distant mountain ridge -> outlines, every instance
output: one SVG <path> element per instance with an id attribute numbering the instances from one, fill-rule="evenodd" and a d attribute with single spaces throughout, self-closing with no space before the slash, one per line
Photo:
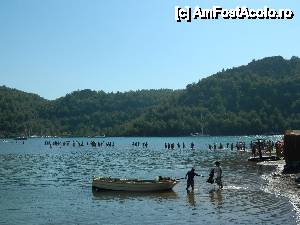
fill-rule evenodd
<path id="1" fill-rule="evenodd" d="M 182 136 L 197 132 L 204 128 L 204 133 L 212 135 L 231 135 L 281 133 L 288 129 L 300 129 L 300 60 L 297 56 L 287 60 L 278 55 L 258 60 L 254 60 L 247 65 L 225 70 L 203 79 L 196 83 L 187 85 L 186 89 L 173 91 L 168 89 L 132 91 L 123 93 L 106 93 L 102 91 L 95 91 L 87 90 L 77 91 L 55 100 L 49 101 L 34 94 L 30 94 L 3 86 L 0 89 L 0 137 L 9 137 L 27 134 L 48 135 L 66 135 L 89 136 L 106 134 L 108 136 Z"/>

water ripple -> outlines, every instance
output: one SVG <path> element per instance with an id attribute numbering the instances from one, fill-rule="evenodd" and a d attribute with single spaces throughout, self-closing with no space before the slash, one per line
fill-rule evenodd
<path id="1" fill-rule="evenodd" d="M 271 176 L 275 166 L 259 165 L 247 162 L 248 152 L 243 153 L 231 151 L 212 151 L 206 150 L 207 143 L 237 141 L 242 137 L 211 137 L 207 138 L 178 138 L 180 142 L 194 141 L 198 150 L 183 149 L 167 150 L 163 148 L 165 140 L 161 138 L 148 139 L 149 149 L 130 146 L 133 140 L 129 138 L 114 138 L 115 148 L 74 147 L 69 146 L 64 148 L 43 146 L 43 139 L 31 140 L 22 145 L 11 142 L 0 145 L 0 202 L 6 204 L 0 204 L 0 224 L 17 224 L 24 221 L 28 224 L 111 224 L 111 220 L 118 224 L 251 224 L 299 224 L 299 190 L 289 188 L 292 177 L 285 177 Z M 151 194 L 147 193 L 97 192 L 91 189 L 92 176 L 107 176 L 123 178 L 135 178 L 152 179 L 159 175 L 182 178 L 193 165 L 196 171 L 205 176 L 195 178 L 195 192 L 186 193 L 185 189 L 185 180 L 181 180 L 175 187 L 173 192 Z M 210 169 L 216 160 L 221 160 L 223 171 L 224 190 L 218 192 L 215 186 L 207 184 L 206 180 Z M 168 142 L 178 140 L 169 137 Z M 250 136 L 245 140 L 251 140 Z M 28 215 L 25 219 L 23 215 Z"/>

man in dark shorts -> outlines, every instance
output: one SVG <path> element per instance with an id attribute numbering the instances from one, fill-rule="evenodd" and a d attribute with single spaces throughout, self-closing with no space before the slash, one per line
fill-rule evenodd
<path id="1" fill-rule="evenodd" d="M 193 191 L 194 189 L 194 177 L 196 176 L 200 176 L 199 174 L 195 173 L 195 169 L 193 168 L 189 171 L 188 171 L 185 177 L 185 179 L 188 178 L 187 181 L 187 185 L 186 189 L 188 192 L 190 185 L 192 188 Z"/>

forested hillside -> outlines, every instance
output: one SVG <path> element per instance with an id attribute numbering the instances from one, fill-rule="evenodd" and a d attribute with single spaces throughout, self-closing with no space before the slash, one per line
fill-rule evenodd
<path id="1" fill-rule="evenodd" d="M 124 93 L 107 93 L 88 90 L 76 91 L 58 99 L 52 101 L 46 100 L 38 96 L 2 86 L 0 89 L 0 137 L 10 137 L 24 135 L 56 135 L 77 136 L 114 135 L 121 124 L 125 123 L 138 117 L 150 108 L 156 105 L 164 104 L 164 102 L 168 102 L 177 95 L 179 91 L 167 90 L 150 90 L 132 91 Z"/>
<path id="2" fill-rule="evenodd" d="M 5 87 L 0 87 L 0 136 L 4 137 L 24 135 L 29 133 L 39 135 L 65 135 L 88 136 L 105 134 L 109 136 L 163 136 L 188 135 L 193 132 L 200 132 L 203 127 L 205 134 L 216 135 L 230 135 L 253 134 L 282 133 L 287 129 L 300 129 L 300 60 L 297 56 L 287 60 L 277 56 L 251 62 L 247 65 L 225 70 L 187 86 L 185 90 L 145 90 L 120 93 L 107 93 L 100 91 L 83 90 L 74 92 L 58 99 L 52 101 L 46 100 L 36 95 L 23 92 Z"/>
<path id="3" fill-rule="evenodd" d="M 181 93 L 176 102 L 172 102 L 169 106 L 161 106 L 154 110 L 148 112 L 130 125 L 135 126 L 144 126 L 137 133 L 142 132 L 145 130 L 156 132 L 155 124 L 160 124 L 160 134 L 169 134 L 173 135 L 188 134 L 192 132 L 199 132 L 203 126 L 206 134 L 217 135 L 262 134 L 282 133 L 287 129 L 300 129 L 300 59 L 296 57 L 286 60 L 281 57 L 270 57 L 256 61 L 254 60 L 247 65 L 220 72 L 193 84 L 188 85 L 186 89 Z"/>
<path id="4" fill-rule="evenodd" d="M 0 86 L 0 136 L 5 137 L 15 135 L 26 132 L 28 128 L 40 127 L 39 123 L 41 122 L 40 119 L 43 116 L 40 114 L 48 101 L 42 98 L 37 95 L 27 93 L 13 89 L 7 88 L 3 86 Z M 47 126 L 47 124 L 44 125 Z"/>

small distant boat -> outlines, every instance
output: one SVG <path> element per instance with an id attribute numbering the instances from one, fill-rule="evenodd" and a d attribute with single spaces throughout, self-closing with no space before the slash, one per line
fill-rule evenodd
<path id="1" fill-rule="evenodd" d="M 159 178 L 158 180 L 149 180 L 127 179 L 110 178 L 104 177 L 94 177 L 92 184 L 93 187 L 98 189 L 105 190 L 123 191 L 144 192 L 149 192 L 164 191 L 171 190 L 178 182 L 179 181 L 173 179 L 160 177 Z"/>
<path id="2" fill-rule="evenodd" d="M 206 134 L 195 132 L 197 133 L 191 133 L 190 135 L 193 137 L 206 137 L 210 135 Z"/>
<path id="3" fill-rule="evenodd" d="M 105 134 L 103 135 L 93 136 L 96 138 L 105 138 L 106 137 Z"/>
<path id="4" fill-rule="evenodd" d="M 196 137 L 206 137 L 211 135 L 209 135 L 204 133 L 204 127 L 205 129 L 204 124 L 205 124 L 202 112 L 201 114 L 200 120 L 201 128 L 201 132 L 194 132 L 190 133 L 191 136 Z"/>
<path id="5" fill-rule="evenodd" d="M 40 136 L 36 135 L 31 135 L 30 138 L 40 138 Z"/>
<path id="6" fill-rule="evenodd" d="M 27 140 L 27 137 L 23 136 L 18 137 L 14 138 L 14 140 Z"/>

